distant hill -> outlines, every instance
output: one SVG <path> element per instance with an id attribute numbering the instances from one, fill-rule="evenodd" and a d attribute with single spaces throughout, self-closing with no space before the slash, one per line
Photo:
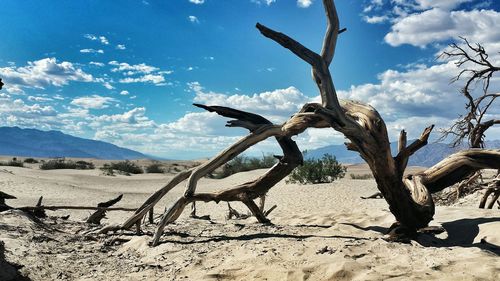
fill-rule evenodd
<path id="1" fill-rule="evenodd" d="M 446 157 L 457 151 L 465 148 L 466 147 L 452 148 L 447 144 L 441 143 L 429 143 L 410 157 L 408 165 L 429 167 L 434 165 Z M 335 156 L 339 162 L 344 163 L 364 163 L 364 162 L 357 152 L 349 151 L 346 149 L 345 145 L 332 145 L 308 151 L 305 157 L 308 158 L 321 158 L 324 154 L 328 153 Z M 486 148 L 495 149 L 500 149 L 500 140 L 493 140 L 491 141 L 486 141 Z M 393 155 L 397 155 L 397 142 L 391 142 L 391 148 Z M 412 141 L 408 141 L 409 145 Z"/>
<path id="2" fill-rule="evenodd" d="M 65 134 L 59 131 L 43 131 L 35 129 L 23 129 L 16 127 L 0 127 L 0 155 L 7 155 L 27 157 L 67 157 L 104 159 L 117 160 L 151 158 L 139 152 L 121 147 L 105 142 L 81 138 Z"/>

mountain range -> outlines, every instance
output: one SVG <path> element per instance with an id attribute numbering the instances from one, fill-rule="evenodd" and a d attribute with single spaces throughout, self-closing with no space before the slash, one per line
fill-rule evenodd
<path id="1" fill-rule="evenodd" d="M 59 131 L 43 131 L 35 129 L 22 129 L 18 127 L 0 127 L 0 155 L 6 155 L 28 157 L 43 157 L 45 158 L 58 157 L 90 158 L 116 160 L 153 158 L 139 152 L 114 145 L 106 142 L 80 138 L 65 134 Z"/>
<path id="2" fill-rule="evenodd" d="M 458 151 L 466 148 L 465 146 L 452 148 L 448 144 L 442 143 L 429 143 L 411 156 L 408 163 L 412 166 L 418 166 L 429 167 L 436 164 L 448 156 Z M 308 150 L 304 157 L 307 159 L 316 158 L 316 159 L 320 158 L 325 154 L 334 155 L 339 162 L 352 164 L 359 163 L 364 163 L 364 161 L 357 152 L 349 151 L 346 149 L 345 145 L 332 145 L 312 150 Z M 492 140 L 490 141 L 485 141 L 486 148 L 491 149 L 500 149 L 500 140 Z M 397 142 L 391 142 L 391 150 L 393 155 L 397 155 Z M 408 141 L 409 145 L 414 141 Z"/>
<path id="3" fill-rule="evenodd" d="M 114 160 L 153 159 L 161 159 L 129 149 L 120 147 L 110 143 L 76 137 L 57 131 L 43 131 L 35 129 L 22 129 L 18 127 L 0 127 L 0 155 L 6 155 L 26 157 L 41 157 L 45 158 L 60 157 L 90 158 Z M 441 143 L 429 143 L 410 157 L 408 165 L 429 167 L 437 163 L 448 156 L 457 151 L 466 148 L 465 146 L 452 148 L 447 144 Z M 320 158 L 325 154 L 334 155 L 339 162 L 348 164 L 365 163 L 357 152 L 348 151 L 344 145 L 331 145 L 320 148 L 307 151 L 305 155 L 305 159 Z M 486 148 L 495 149 L 500 149 L 500 140 L 485 141 Z M 391 147 L 394 156 L 397 154 L 397 142 L 392 142 Z"/>

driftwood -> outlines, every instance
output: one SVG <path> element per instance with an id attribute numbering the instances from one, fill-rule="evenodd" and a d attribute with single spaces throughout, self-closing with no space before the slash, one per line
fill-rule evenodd
<path id="1" fill-rule="evenodd" d="M 67 206 L 63 205 L 59 206 L 48 206 L 42 205 L 43 196 L 38 199 L 36 206 L 30 207 L 32 206 L 20 207 L 16 208 L 8 206 L 7 205 L 8 209 L 17 209 L 22 211 L 27 212 L 37 217 L 42 218 L 46 217 L 45 210 L 95 210 L 95 212 L 89 216 L 89 217 L 85 222 L 95 224 L 100 224 L 100 221 L 105 217 L 106 211 L 135 211 L 135 208 L 129 208 L 111 207 L 122 199 L 123 195 L 122 194 L 117 197 L 108 201 L 102 202 L 97 205 L 97 207 L 85 206 Z M 0 206 L 1 208 L 4 199 L 16 199 L 16 197 L 4 193 L 0 191 Z"/>
<path id="2" fill-rule="evenodd" d="M 491 194 L 491 198 L 490 201 L 487 207 L 488 209 L 492 209 L 496 202 L 497 203 L 498 203 L 500 209 L 500 201 L 497 200 L 500 196 L 500 174 L 496 177 L 497 178 L 490 183 L 489 183 L 488 187 L 485 192 L 485 193 L 482 198 L 479 205 L 479 208 L 485 208 L 487 201 Z"/>
<path id="3" fill-rule="evenodd" d="M 107 209 L 115 204 L 121 200 L 124 194 L 120 194 L 119 196 L 111 200 L 99 203 L 97 207 L 100 208 L 95 212 L 89 216 L 89 217 L 86 221 L 87 223 L 96 224 L 100 224 L 100 222 L 105 216 Z"/>
<path id="4" fill-rule="evenodd" d="M 177 199 L 161 218 L 153 238 L 152 245 L 157 245 L 166 225 L 173 222 L 180 216 L 187 204 L 199 201 L 213 201 L 217 203 L 221 201 L 239 201 L 244 203 L 260 223 L 268 223 L 266 216 L 253 200 L 264 195 L 277 183 L 285 177 L 298 165 L 302 163 L 302 154 L 291 137 L 303 132 L 308 128 L 331 128 L 343 134 L 349 141 L 346 145 L 349 150 L 357 151 L 368 164 L 377 183 L 378 188 L 404 233 L 414 234 L 419 229 L 426 227 L 433 217 L 435 209 L 431 194 L 462 180 L 466 176 L 480 169 L 487 168 L 500 168 L 500 150 L 470 150 L 457 153 L 445 159 L 433 167 L 420 173 L 404 175 L 409 157 L 419 149 L 426 145 L 433 126 L 426 128 L 417 140 L 407 146 L 406 132 L 402 131 L 399 140 L 399 150 L 397 156 L 392 156 L 386 126 L 380 115 L 372 106 L 356 101 L 338 99 L 329 68 L 334 56 L 337 39 L 340 33 L 337 13 L 334 2 L 330 0 L 323 1 L 327 18 L 327 29 L 320 55 L 314 52 L 288 36 L 257 23 L 256 28 L 264 35 L 292 52 L 312 67 L 312 76 L 318 87 L 322 102 L 305 104 L 301 110 L 281 125 L 273 124 L 260 115 L 220 106 L 194 105 L 232 119 L 226 123 L 228 127 L 240 127 L 248 129 L 250 133 L 207 162 L 193 169 L 178 174 L 166 185 L 151 196 L 120 228 L 128 229 L 134 225 L 140 226 L 141 218 L 168 192 L 182 181 L 187 180 L 184 195 Z M 197 193 L 196 188 L 198 180 L 257 143 L 270 137 L 275 137 L 284 152 L 278 163 L 256 180 L 239 185 L 230 189 L 212 193 Z"/>

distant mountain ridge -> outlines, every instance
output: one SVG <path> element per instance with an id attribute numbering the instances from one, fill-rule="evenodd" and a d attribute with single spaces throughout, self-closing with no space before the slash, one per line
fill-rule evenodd
<path id="1" fill-rule="evenodd" d="M 118 160 L 152 158 L 133 150 L 120 147 L 106 142 L 87 139 L 71 136 L 58 131 L 43 131 L 36 129 L 22 129 L 18 127 L 0 127 L 0 155 L 6 155 L 28 157 L 64 157 L 87 158 Z"/>
<path id="2" fill-rule="evenodd" d="M 465 146 L 452 148 L 447 144 L 443 143 L 429 143 L 409 158 L 409 165 L 429 167 L 434 165 L 448 156 L 458 151 L 466 148 Z M 345 145 L 331 145 L 316 149 L 307 151 L 305 157 L 309 159 L 312 158 L 320 158 L 327 153 L 335 156 L 339 162 L 348 164 L 364 163 L 364 161 L 357 152 L 349 151 L 346 149 Z M 500 149 L 500 140 L 485 141 L 486 148 L 491 149 Z M 397 155 L 397 142 L 391 142 L 391 150 L 393 155 Z M 414 141 L 408 141 L 409 144 Z"/>

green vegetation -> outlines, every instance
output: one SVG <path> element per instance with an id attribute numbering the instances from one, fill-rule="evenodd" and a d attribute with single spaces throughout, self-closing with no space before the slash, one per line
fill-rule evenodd
<path id="1" fill-rule="evenodd" d="M 350 178 L 353 179 L 358 180 L 362 180 L 373 179 L 374 178 L 372 174 L 350 174 Z"/>
<path id="2" fill-rule="evenodd" d="M 219 179 L 224 178 L 236 173 L 258 169 L 269 168 L 273 166 L 277 161 L 275 157 L 271 155 L 263 155 L 262 158 L 253 157 L 237 156 L 232 160 L 228 162 L 222 167 L 222 172 L 216 173 L 211 177 Z"/>
<path id="3" fill-rule="evenodd" d="M 39 161 L 33 158 L 27 158 L 26 159 L 25 158 L 23 162 L 25 163 L 32 164 L 40 163 L 39 162 Z"/>
<path id="4" fill-rule="evenodd" d="M 162 164 L 158 162 L 153 162 L 155 163 L 152 163 L 145 168 L 146 173 L 163 173 L 165 172 L 163 168 L 162 169 Z"/>
<path id="5" fill-rule="evenodd" d="M 61 159 L 55 159 L 44 162 L 40 165 L 40 169 L 44 170 L 65 169 L 78 169 L 83 170 L 94 169 L 95 167 L 93 163 L 84 161 L 78 161 L 66 160 L 63 158 Z"/>
<path id="6" fill-rule="evenodd" d="M 326 154 L 320 159 L 312 159 L 304 160 L 303 165 L 299 166 L 293 170 L 288 179 L 286 183 L 315 184 L 320 183 L 328 183 L 332 182 L 337 179 L 343 178 L 347 169 L 338 162 L 335 157 L 328 154 Z M 304 156 L 306 153 L 304 151 Z"/>
<path id="7" fill-rule="evenodd" d="M 141 174 L 144 173 L 143 169 L 138 165 L 135 163 L 128 160 L 124 160 L 126 161 L 122 161 L 108 164 L 103 164 L 105 165 L 99 169 L 104 172 L 105 176 L 106 175 L 114 176 L 114 171 L 117 171 L 125 175 L 137 174 Z"/>

